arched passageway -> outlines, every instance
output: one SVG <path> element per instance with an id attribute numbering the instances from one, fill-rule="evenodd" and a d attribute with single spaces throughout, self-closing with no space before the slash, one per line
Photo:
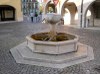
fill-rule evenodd
<path id="1" fill-rule="evenodd" d="M 100 23 L 99 25 L 100 21 L 100 2 L 97 2 L 95 1 L 91 3 L 88 7 L 85 12 L 84 25 L 84 27 L 100 27 Z"/>
<path id="2" fill-rule="evenodd" d="M 53 2 L 50 1 L 46 4 L 45 9 L 45 13 L 57 13 L 57 10 Z"/>
<path id="3" fill-rule="evenodd" d="M 50 13 L 54 12 L 53 13 L 57 12 L 55 10 L 55 5 L 53 4 L 49 4 L 47 10 L 48 8 L 48 12 Z"/>
<path id="4" fill-rule="evenodd" d="M 64 20 L 64 24 L 67 25 L 73 25 L 77 24 L 78 16 L 77 8 L 74 2 L 69 2 L 65 1 L 62 7 L 61 12 L 62 17 L 63 15 Z"/>
<path id="5" fill-rule="evenodd" d="M 15 20 L 15 8 L 11 6 L 7 5 L 0 5 L 0 21 L 10 21 Z"/>

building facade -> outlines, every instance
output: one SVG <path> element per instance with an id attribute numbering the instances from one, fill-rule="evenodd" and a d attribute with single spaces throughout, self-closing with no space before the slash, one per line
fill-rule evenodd
<path id="1" fill-rule="evenodd" d="M 19 0 L 0 0 L 0 22 L 5 21 L 23 21 L 23 17 L 21 7 L 21 1 Z"/>
<path id="2" fill-rule="evenodd" d="M 83 28 L 96 26 L 100 26 L 99 22 L 100 24 L 100 0 L 57 0 L 59 1 L 57 5 L 55 7 L 54 1 L 52 0 L 46 0 L 46 2 L 44 6 L 44 14 L 48 13 L 49 9 L 49 7 L 53 7 L 52 8 L 54 12 L 62 15 L 64 19 L 64 24 L 66 25 L 70 25 L 79 26 Z"/>
<path id="3" fill-rule="evenodd" d="M 29 14 L 34 12 L 38 12 L 39 9 L 38 2 L 37 0 L 22 0 L 22 4 L 23 14 L 25 15 L 29 15 Z"/>

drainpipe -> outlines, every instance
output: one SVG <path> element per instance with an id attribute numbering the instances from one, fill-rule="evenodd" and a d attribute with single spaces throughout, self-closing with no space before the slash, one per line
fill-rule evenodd
<path id="1" fill-rule="evenodd" d="M 83 0 L 81 2 L 81 11 L 80 22 L 80 26 L 82 29 L 83 25 L 82 27 L 83 19 Z"/>

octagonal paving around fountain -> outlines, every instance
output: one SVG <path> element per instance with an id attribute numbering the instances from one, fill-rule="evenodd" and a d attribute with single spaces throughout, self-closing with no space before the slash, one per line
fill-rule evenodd
<path id="1" fill-rule="evenodd" d="M 78 50 L 74 52 L 71 52 L 66 54 L 62 54 L 58 55 L 59 54 L 54 54 L 50 55 L 52 54 L 47 54 L 32 52 L 27 46 L 27 42 L 23 42 L 25 43 L 22 43 L 19 45 L 15 47 L 10 50 L 13 56 L 17 63 L 27 64 L 41 66 L 47 67 L 58 68 L 62 68 L 70 66 L 76 64 L 92 60 L 94 59 L 93 50 L 91 46 L 90 48 L 90 46 L 79 43 L 78 44 Z"/>

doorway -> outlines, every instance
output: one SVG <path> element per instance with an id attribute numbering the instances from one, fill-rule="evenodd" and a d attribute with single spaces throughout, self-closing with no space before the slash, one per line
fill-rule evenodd
<path id="1" fill-rule="evenodd" d="M 0 21 L 10 21 L 15 20 L 15 8 L 11 6 L 7 5 L 0 5 Z"/>

